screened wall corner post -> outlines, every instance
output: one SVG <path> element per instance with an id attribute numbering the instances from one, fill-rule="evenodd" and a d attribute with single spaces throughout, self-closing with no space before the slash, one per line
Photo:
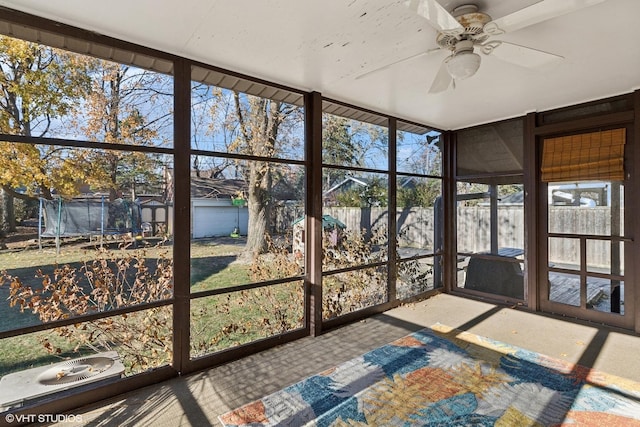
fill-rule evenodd
<path id="1" fill-rule="evenodd" d="M 640 153 L 640 89 L 633 92 L 634 117 L 634 122 L 631 133 L 631 137 L 629 150 L 630 154 L 627 160 L 628 164 L 627 171 L 627 180 L 636 190 L 636 195 L 640 185 Z M 630 252 L 633 254 L 631 262 L 635 265 L 640 265 L 640 249 L 638 240 L 640 235 L 640 221 L 634 221 L 630 233 L 634 240 L 630 245 L 634 249 Z M 640 333 L 640 289 L 635 292 L 635 305 L 636 309 L 634 329 L 636 333 Z M 629 203 L 629 208 L 637 212 L 640 208 L 640 200 L 635 196 Z M 637 284 L 640 279 L 640 274 L 636 269 L 627 274 L 632 274 L 630 283 Z"/>
<path id="2" fill-rule="evenodd" d="M 524 218 L 525 225 L 524 248 L 526 253 L 525 262 L 525 269 L 526 273 L 525 280 L 526 302 L 529 309 L 534 311 L 539 310 L 538 264 L 538 256 L 540 240 L 538 236 L 538 217 L 536 207 L 541 199 L 540 194 L 539 176 L 537 167 L 540 156 L 534 132 L 536 121 L 536 113 L 530 113 L 525 117 L 524 134 Z"/>
<path id="3" fill-rule="evenodd" d="M 190 159 L 189 152 L 191 133 L 191 101 L 190 97 L 191 75 L 191 64 L 185 60 L 176 60 L 175 65 L 175 95 L 174 99 L 175 117 L 174 135 L 175 145 L 175 163 L 174 170 L 175 178 L 174 215 L 174 300 L 174 344 L 173 348 L 175 369 L 181 372 L 188 372 L 190 332 L 189 324 L 190 316 L 190 236 L 191 232 L 189 222 L 178 219 L 190 218 L 191 214 L 190 185 Z"/>
<path id="4" fill-rule="evenodd" d="M 389 178 L 388 182 L 389 202 L 389 209 L 392 213 L 397 211 L 397 121 L 394 117 L 388 120 L 389 150 Z M 394 302 L 397 300 L 397 287 L 399 254 L 396 248 L 398 248 L 398 242 L 397 233 L 389 233 L 388 250 L 389 255 L 388 264 L 388 289 L 389 301 Z M 388 215 L 388 230 L 397 230 L 397 215 Z"/>
<path id="5" fill-rule="evenodd" d="M 444 194 L 443 213 L 444 220 L 443 224 L 444 228 L 444 237 L 443 276 L 444 292 L 451 292 L 455 286 L 457 266 L 456 245 L 456 215 L 455 190 L 456 146 L 456 136 L 454 132 L 450 131 L 443 132 L 443 151 L 444 167 L 443 174 L 444 178 L 443 189 Z"/>
<path id="6" fill-rule="evenodd" d="M 305 123 L 306 147 L 306 160 L 309 170 L 309 177 L 307 185 L 307 210 L 306 214 L 307 234 L 306 249 L 307 253 L 306 262 L 308 266 L 307 277 L 305 281 L 307 297 L 305 301 L 310 333 L 314 336 L 320 335 L 322 331 L 322 245 L 322 169 L 321 165 L 322 153 L 322 95 L 317 92 L 311 92 L 305 95 L 306 112 Z"/>

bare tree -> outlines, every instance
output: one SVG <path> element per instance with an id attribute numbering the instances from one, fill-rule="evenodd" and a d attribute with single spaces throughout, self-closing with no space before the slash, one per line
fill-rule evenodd
<path id="1" fill-rule="evenodd" d="M 277 101 L 251 96 L 243 96 L 238 93 L 234 93 L 235 114 L 240 132 L 234 148 L 246 155 L 265 157 L 273 157 L 278 153 L 279 135 L 288 117 L 298 111 L 297 107 Z M 271 215 L 272 201 L 272 191 L 277 171 L 273 163 L 260 160 L 242 161 L 239 166 L 243 171 L 243 175 L 247 181 L 248 191 L 247 197 L 249 218 L 247 234 L 247 242 L 244 252 L 244 257 L 251 257 L 263 251 L 266 247 L 266 237 L 271 233 L 267 225 Z"/>
<path id="2" fill-rule="evenodd" d="M 160 74 L 105 61 L 99 61 L 93 74 L 92 90 L 85 104 L 83 131 L 88 138 L 101 142 L 140 145 L 162 144 L 161 130 L 170 124 L 171 113 L 165 102 L 171 99 L 171 93 L 164 89 L 170 83 L 170 79 Z M 91 153 L 92 172 L 87 178 L 88 183 L 99 189 L 108 190 L 110 201 L 120 197 L 124 191 L 130 194 L 132 199 L 136 198 L 137 186 L 158 187 L 162 172 L 153 156 L 144 153 L 109 150 Z"/>

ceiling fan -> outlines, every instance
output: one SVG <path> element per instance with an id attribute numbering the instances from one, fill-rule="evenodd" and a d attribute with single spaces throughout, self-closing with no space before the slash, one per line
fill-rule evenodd
<path id="1" fill-rule="evenodd" d="M 427 20 L 438 32 L 436 39 L 438 47 L 400 60 L 360 75 L 357 79 L 432 52 L 447 50 L 451 53 L 443 61 L 430 88 L 428 93 L 438 93 L 447 89 L 458 80 L 462 80 L 472 76 L 479 70 L 481 58 L 476 51 L 525 67 L 532 68 L 542 66 L 564 58 L 555 54 L 490 38 L 503 34 L 516 31 L 525 27 L 599 3 L 606 0 L 543 0 L 510 14 L 494 20 L 488 15 L 480 11 L 476 4 L 464 4 L 454 8 L 450 14 L 437 0 L 403 0 L 404 5 Z"/>

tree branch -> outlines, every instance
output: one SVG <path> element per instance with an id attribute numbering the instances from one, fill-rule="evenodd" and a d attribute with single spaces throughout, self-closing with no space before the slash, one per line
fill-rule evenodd
<path id="1" fill-rule="evenodd" d="M 30 196 L 26 194 L 16 192 L 15 190 L 11 188 L 6 185 L 2 185 L 2 189 L 7 193 L 13 197 L 18 199 L 25 200 L 36 200 L 39 198 L 32 196 Z"/>
<path id="2" fill-rule="evenodd" d="M 239 96 L 238 92 L 234 92 L 234 102 L 237 116 L 243 138 L 246 143 L 249 143 L 250 139 L 245 122 L 240 104 Z"/>

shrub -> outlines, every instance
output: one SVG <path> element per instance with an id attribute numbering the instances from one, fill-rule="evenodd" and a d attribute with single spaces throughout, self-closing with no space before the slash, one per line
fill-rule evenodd
<path id="1" fill-rule="evenodd" d="M 0 284 L 8 282 L 10 287 L 9 300 L 10 307 L 18 306 L 21 312 L 30 311 L 38 316 L 43 323 L 108 311 L 171 298 L 173 294 L 173 262 L 167 255 L 167 250 L 159 250 L 159 255 L 152 267 L 148 265 L 150 261 L 145 250 L 121 251 L 100 250 L 96 251 L 94 259 L 78 266 L 66 265 L 56 267 L 52 275 L 37 271 L 38 287 L 33 287 L 22 282 L 20 278 L 3 272 Z M 128 371 L 158 366 L 172 360 L 172 315 L 169 307 L 160 307 L 88 321 L 53 329 L 56 334 L 75 344 L 75 349 L 88 348 L 98 351 L 115 350 L 119 353 Z M 51 353 L 58 353 L 62 351 L 44 337 L 42 343 Z"/>
<path id="2" fill-rule="evenodd" d="M 356 310 L 386 302 L 388 298 L 386 265 L 367 268 L 351 270 L 344 272 L 325 276 L 323 280 L 323 318 L 328 319 Z M 323 239 L 323 271 L 338 270 L 386 261 L 388 252 L 386 243 L 387 239 L 386 227 L 379 227 L 373 231 L 371 238 L 367 238 L 366 230 L 345 232 L 338 245 L 333 245 L 327 235 Z"/>

